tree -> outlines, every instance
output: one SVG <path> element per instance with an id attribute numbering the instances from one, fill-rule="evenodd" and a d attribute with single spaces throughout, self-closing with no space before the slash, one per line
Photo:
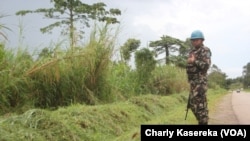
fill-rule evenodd
<path id="1" fill-rule="evenodd" d="M 238 77 L 233 79 L 231 78 L 230 78 L 226 80 L 227 82 L 228 89 L 229 87 L 231 90 L 235 90 L 238 89 L 243 88 L 243 81 L 242 77 Z"/>
<path id="2" fill-rule="evenodd" d="M 136 69 L 139 83 L 143 88 L 147 83 L 147 82 L 151 76 L 151 72 L 155 69 L 156 63 L 156 61 L 154 59 L 154 53 L 152 52 L 147 48 L 144 48 L 135 52 L 135 61 Z"/>
<path id="3" fill-rule="evenodd" d="M 209 83 L 214 83 L 216 85 L 220 86 L 222 88 L 228 88 L 226 78 L 227 77 L 226 74 L 221 71 L 222 70 L 217 67 L 219 66 L 217 66 L 214 64 L 213 64 L 210 69 L 211 72 L 209 73 L 208 77 Z"/>
<path id="4" fill-rule="evenodd" d="M 179 67 L 184 68 L 186 67 L 186 61 L 188 57 L 189 52 L 191 48 L 191 42 L 189 38 L 187 38 L 185 42 L 180 41 L 182 42 L 179 43 L 179 47 L 180 45 L 178 52 L 179 50 L 179 55 L 175 56 L 174 56 L 171 58 L 169 59 L 173 61 L 171 62 L 175 64 Z"/>
<path id="5" fill-rule="evenodd" d="M 250 86 L 250 63 L 246 63 L 248 64 L 244 66 L 243 69 L 243 84 L 244 88 L 249 88 Z"/>
<path id="6" fill-rule="evenodd" d="M 62 30 L 61 34 L 66 35 L 70 34 L 69 35 L 70 41 L 70 47 L 74 47 L 76 43 L 78 38 L 82 38 L 83 30 L 79 30 L 79 34 L 80 33 L 78 37 L 76 37 L 76 26 L 75 26 L 77 22 L 81 22 L 82 28 L 86 27 L 90 27 L 90 20 L 96 20 L 102 22 L 106 22 L 106 24 L 112 24 L 119 23 L 119 21 L 114 17 L 120 15 L 121 15 L 121 11 L 118 9 L 111 9 L 107 10 L 105 9 L 106 5 L 105 4 L 101 2 L 92 4 L 92 5 L 87 4 L 83 3 L 79 0 L 51 0 L 52 3 L 54 3 L 54 8 L 41 8 L 33 11 L 31 10 L 23 10 L 16 12 L 16 15 L 20 15 L 23 16 L 29 13 L 43 13 L 46 18 L 59 20 L 58 21 L 40 29 L 41 33 L 51 33 L 51 30 L 55 28 L 56 27 L 63 27 Z"/>
<path id="7" fill-rule="evenodd" d="M 155 62 L 153 55 L 153 51 L 152 53 L 149 49 L 146 48 L 144 48 L 140 50 L 135 52 L 135 56 L 136 68 L 138 70 L 144 71 L 149 73 L 154 70 L 156 64 L 156 60 Z"/>
<path id="8" fill-rule="evenodd" d="M 154 41 L 150 42 L 149 47 L 155 48 L 154 49 L 156 53 L 156 56 L 165 52 L 165 64 L 169 64 L 171 61 L 170 62 L 170 57 L 171 53 L 173 53 L 179 51 L 180 47 L 186 47 L 186 45 L 180 40 L 176 38 L 174 38 L 166 35 L 161 37 L 161 40 Z"/>
<path id="9" fill-rule="evenodd" d="M 40 53 L 39 52 L 38 59 L 45 57 L 44 58 L 52 57 L 53 51 L 46 47 L 45 48 L 44 47 Z"/>
<path id="10" fill-rule="evenodd" d="M 122 57 L 126 62 L 130 60 L 131 54 L 132 53 L 139 47 L 141 42 L 140 41 L 140 40 L 129 38 L 131 39 L 129 39 L 125 42 L 123 46 L 121 46 L 121 53 Z"/>

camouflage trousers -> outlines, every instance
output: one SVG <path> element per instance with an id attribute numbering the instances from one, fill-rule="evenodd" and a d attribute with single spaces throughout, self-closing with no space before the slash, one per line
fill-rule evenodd
<path id="1" fill-rule="evenodd" d="M 199 123 L 200 124 L 207 124 L 208 122 L 209 117 L 208 116 L 207 98 L 206 96 L 207 86 L 206 84 L 205 84 L 191 84 L 190 87 L 190 94 L 189 107 L 192 111 Z"/>

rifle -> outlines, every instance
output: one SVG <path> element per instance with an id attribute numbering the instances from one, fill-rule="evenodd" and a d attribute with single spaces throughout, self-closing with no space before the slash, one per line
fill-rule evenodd
<path id="1" fill-rule="evenodd" d="M 187 105 L 186 111 L 185 120 L 186 120 L 188 112 L 188 110 L 190 106 L 190 93 L 189 95 Z"/>

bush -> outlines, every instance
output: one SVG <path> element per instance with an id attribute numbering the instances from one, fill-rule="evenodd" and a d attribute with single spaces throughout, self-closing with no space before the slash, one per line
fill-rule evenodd
<path id="1" fill-rule="evenodd" d="M 166 65 L 162 66 L 158 66 L 153 72 L 153 76 L 150 81 L 149 86 L 152 94 L 159 94 L 166 95 L 174 93 L 179 93 L 183 91 L 185 91 L 189 89 L 189 85 L 187 80 L 186 71 L 181 68 L 174 66 L 168 65 Z"/>

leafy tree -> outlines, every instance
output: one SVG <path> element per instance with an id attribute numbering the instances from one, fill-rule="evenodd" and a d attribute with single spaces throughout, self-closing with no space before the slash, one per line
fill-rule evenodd
<path id="1" fill-rule="evenodd" d="M 172 56 L 170 59 L 171 62 L 182 68 L 185 68 L 186 66 L 186 62 L 188 55 L 189 52 L 191 48 L 191 43 L 189 38 L 187 38 L 185 42 L 180 42 L 179 45 L 180 46 L 178 51 L 179 53 L 180 54 L 176 56 Z"/>
<path id="2" fill-rule="evenodd" d="M 38 58 L 42 58 L 45 57 L 43 58 L 52 57 L 53 51 L 50 49 L 46 47 L 44 48 L 43 48 L 41 52 L 39 54 Z"/>
<path id="3" fill-rule="evenodd" d="M 243 84 L 244 88 L 249 88 L 250 86 L 250 63 L 246 63 L 248 64 L 244 66 L 243 69 Z"/>
<path id="4" fill-rule="evenodd" d="M 79 33 L 78 37 L 76 37 L 76 26 L 75 26 L 77 22 L 81 22 L 80 23 L 83 29 L 85 27 L 90 27 L 90 20 L 96 20 L 102 22 L 106 22 L 106 24 L 112 24 L 119 23 L 119 21 L 114 17 L 120 15 L 121 15 L 121 11 L 118 9 L 111 9 L 107 10 L 105 9 L 106 5 L 105 3 L 100 2 L 92 4 L 93 5 L 83 3 L 79 0 L 51 0 L 51 2 L 55 4 L 53 8 L 41 8 L 33 11 L 31 10 L 22 10 L 17 12 L 16 15 L 20 15 L 23 16 L 29 13 L 43 13 L 46 18 L 59 20 L 58 21 L 40 29 L 42 33 L 51 33 L 51 30 L 55 28 L 56 27 L 62 27 L 62 29 L 61 34 L 65 35 L 69 34 L 71 47 L 74 47 L 76 43 L 78 38 L 82 38 L 83 30 L 79 30 L 80 35 Z"/>
<path id="5" fill-rule="evenodd" d="M 208 78 L 209 82 L 212 83 L 213 83 L 220 86 L 222 88 L 228 88 L 227 85 L 226 76 L 227 78 L 226 74 L 221 71 L 222 70 L 217 67 L 219 66 L 217 66 L 214 64 L 213 64 L 210 69 L 211 72 L 209 73 Z"/>
<path id="6" fill-rule="evenodd" d="M 154 53 L 152 52 L 147 48 L 144 48 L 140 50 L 135 52 L 135 56 L 136 70 L 138 74 L 137 76 L 138 76 L 139 83 L 141 86 L 145 86 L 145 85 L 151 76 L 151 72 L 155 69 L 156 63 L 156 61 L 154 59 Z"/>
<path id="7" fill-rule="evenodd" d="M 213 72 L 221 72 L 221 70 L 217 65 L 213 64 L 210 68 L 210 70 L 208 71 Z"/>
<path id="8" fill-rule="evenodd" d="M 233 79 L 231 78 L 230 78 L 226 80 L 228 88 L 232 89 L 230 90 L 235 90 L 241 88 L 243 88 L 243 82 L 242 84 L 243 80 L 242 77 L 238 77 Z"/>
<path id="9" fill-rule="evenodd" d="M 139 47 L 141 42 L 139 41 L 141 40 L 134 39 L 130 38 L 132 39 L 129 39 L 125 42 L 123 46 L 121 46 L 121 53 L 122 57 L 126 62 L 130 60 L 131 54 L 132 53 Z"/>
<path id="10" fill-rule="evenodd" d="M 187 47 L 182 41 L 176 38 L 174 38 L 166 35 L 161 37 L 161 40 L 154 41 L 150 42 L 149 46 L 153 48 L 154 48 L 155 52 L 156 52 L 156 56 L 165 52 L 165 63 L 168 64 L 172 61 L 170 60 L 171 56 L 171 53 L 179 52 L 180 46 L 183 47 L 182 49 Z"/>
<path id="11" fill-rule="evenodd" d="M 179 44 L 180 46 L 179 50 L 179 54 L 180 56 L 184 56 L 187 57 L 191 48 L 192 48 L 191 45 L 191 43 L 190 38 L 187 38 L 184 42 L 180 42 Z"/>

